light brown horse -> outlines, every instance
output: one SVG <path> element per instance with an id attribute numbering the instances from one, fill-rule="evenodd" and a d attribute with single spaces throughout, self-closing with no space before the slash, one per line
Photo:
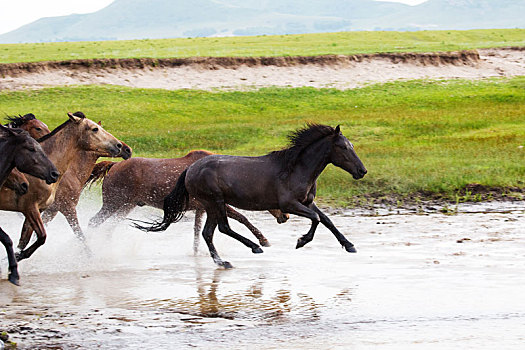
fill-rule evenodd
<path id="1" fill-rule="evenodd" d="M 56 192 L 55 196 L 55 200 L 42 214 L 43 223 L 46 224 L 53 220 L 57 213 L 61 212 L 65 217 L 75 234 L 81 241 L 85 241 L 85 237 L 79 223 L 76 208 L 82 191 L 88 178 L 90 177 L 97 160 L 101 157 L 99 153 L 93 152 L 81 151 L 78 157 L 78 161 L 71 164 L 71 165 L 64 175 Z M 122 152 L 118 155 L 124 159 L 129 159 L 132 155 L 132 149 L 122 141 Z"/>
<path id="2" fill-rule="evenodd" d="M 57 169 L 49 159 L 40 145 L 25 131 L 18 129 L 11 129 L 0 125 L 0 188 L 11 171 L 16 166 L 22 171 L 33 175 L 49 184 L 56 182 L 60 176 Z M 6 250 L 9 263 L 9 273 L 8 278 L 11 283 L 18 285 L 19 279 L 17 264 L 10 237 L 0 227 L 0 241 L 4 246 Z"/>
<path id="3" fill-rule="evenodd" d="M 104 179 L 102 187 L 103 205 L 99 212 L 90 220 L 90 226 L 98 226 L 109 218 L 115 215 L 119 220 L 125 217 L 137 206 L 149 206 L 162 209 L 164 199 L 175 185 L 180 174 L 189 166 L 196 161 L 214 153 L 203 150 L 189 152 L 185 157 L 168 159 L 136 158 L 117 163 L 106 161 L 98 163 L 93 170 L 93 174 L 88 182 L 91 183 L 100 179 Z M 256 227 L 249 222 L 246 217 L 227 205 L 227 215 L 245 225 L 257 238 L 262 246 L 269 246 L 269 242 Z M 197 249 L 204 210 L 198 202 L 192 201 L 189 208 L 196 211 L 194 230 L 194 253 Z M 289 216 L 277 210 L 271 212 L 277 219 L 279 223 L 285 222 Z"/>
<path id="4" fill-rule="evenodd" d="M 78 154 L 82 151 L 90 151 L 95 152 L 101 156 L 115 156 L 121 153 L 122 143 L 96 123 L 88 119 L 80 111 L 73 114 L 68 113 L 69 119 L 49 134 L 38 140 L 51 161 L 55 164 L 60 173 L 64 174 L 73 162 L 78 161 Z M 29 192 L 23 196 L 17 196 L 14 192 L 4 188 L 0 189 L 0 210 L 18 211 L 23 213 L 26 217 L 18 247 L 20 251 L 17 255 L 17 259 L 21 260 L 30 257 L 36 249 L 45 243 L 46 233 L 40 214 L 44 210 L 53 202 L 60 179 L 57 183 L 49 185 L 34 177 L 28 176 L 29 184 Z M 37 235 L 37 241 L 25 250 L 34 229 Z"/>

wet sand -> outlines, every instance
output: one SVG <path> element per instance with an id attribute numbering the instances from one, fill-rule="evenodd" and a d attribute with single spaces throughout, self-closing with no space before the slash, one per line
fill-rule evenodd
<path id="1" fill-rule="evenodd" d="M 17 288 L 6 281 L 6 262 L 2 261 L 0 288 L 0 329 L 6 329 L 19 348 L 109 349 L 124 348 L 169 349 L 177 348 L 222 349 L 318 349 L 379 348 L 384 349 L 443 348 L 521 348 L 525 340 L 525 295 L 524 238 L 525 210 L 523 202 L 462 205 L 458 215 L 377 212 L 381 215 L 346 211 L 331 215 L 334 222 L 357 247 L 358 254 L 345 253 L 328 230 L 320 226 L 313 242 L 300 250 L 295 250 L 295 240 L 309 229 L 309 221 L 296 217 L 280 226 L 267 213 L 248 213 L 249 217 L 263 232 L 273 245 L 257 255 L 235 241 L 217 232 L 215 240 L 220 255 L 236 267 L 230 270 L 216 269 L 203 243 L 197 257 L 192 254 L 192 216 L 163 233 L 147 234 L 130 227 L 128 222 L 115 223 L 86 231 L 93 256 L 87 256 L 61 216 L 49 225 L 47 243 L 30 259 L 19 264 L 23 286 Z M 23 220 L 18 214 L 1 212 L 2 227 L 16 239 Z M 96 203 L 84 198 L 79 210 L 83 227 L 98 208 Z M 141 208 L 129 215 L 134 218 L 150 218 L 159 211 Z M 234 222 L 233 228 L 248 237 L 248 231 Z M 1 249 L 0 260 L 6 255 Z"/>

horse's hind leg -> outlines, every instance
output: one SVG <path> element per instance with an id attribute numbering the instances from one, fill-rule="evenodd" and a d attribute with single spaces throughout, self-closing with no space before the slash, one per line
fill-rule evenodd
<path id="1" fill-rule="evenodd" d="M 217 201 L 217 205 L 219 214 L 217 218 L 218 222 L 219 231 L 239 241 L 251 249 L 253 253 L 262 253 L 263 251 L 260 246 L 248 239 L 237 233 L 231 229 L 228 223 L 226 212 L 226 207 L 224 201 Z"/>
<path id="2" fill-rule="evenodd" d="M 195 212 L 194 231 L 193 251 L 194 255 L 197 255 L 198 251 L 199 243 L 199 236 L 201 231 L 203 214 L 204 214 L 204 210 L 200 208 L 197 208 Z"/>
<path id="3" fill-rule="evenodd" d="M 356 250 L 353 244 L 345 238 L 343 234 L 340 232 L 338 230 L 328 217 L 323 213 L 320 210 L 313 202 L 310 206 L 319 216 L 321 223 L 331 231 L 339 242 L 345 249 L 347 252 L 356 253 Z"/>
<path id="4" fill-rule="evenodd" d="M 6 250 L 8 261 L 9 270 L 8 279 L 10 282 L 16 285 L 19 285 L 19 276 L 17 267 L 17 263 L 14 252 L 13 247 L 13 243 L 9 236 L 0 228 L 0 241 L 4 246 Z"/>
<path id="5" fill-rule="evenodd" d="M 227 205 L 226 206 L 226 210 L 227 216 L 239 222 L 247 227 L 254 235 L 262 246 L 268 247 L 271 245 L 270 244 L 266 237 L 254 226 L 250 223 L 246 217 L 231 207 Z"/>
<path id="6" fill-rule="evenodd" d="M 96 227 L 103 223 L 104 222 L 116 212 L 114 211 L 109 210 L 103 206 L 89 221 L 89 227 Z"/>
<path id="7" fill-rule="evenodd" d="M 233 266 L 227 261 L 223 261 L 219 256 L 213 243 L 213 237 L 215 229 L 217 226 L 217 221 L 214 216 L 207 212 L 207 217 L 202 234 L 205 241 L 208 247 L 211 256 L 213 260 L 216 264 L 225 268 L 232 268 Z"/>

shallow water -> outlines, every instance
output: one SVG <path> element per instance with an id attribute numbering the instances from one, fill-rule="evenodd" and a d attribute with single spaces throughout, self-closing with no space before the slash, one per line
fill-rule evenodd
<path id="1" fill-rule="evenodd" d="M 32 258 L 20 264 L 22 287 L 14 287 L 6 281 L 6 261 L 1 261 L 0 300 L 0 328 L 6 329 L 20 349 L 39 348 L 140 348 L 171 349 L 176 348 L 251 349 L 338 349 L 379 347 L 385 349 L 430 348 L 521 348 L 525 340 L 525 206 L 519 202 L 462 206 L 458 215 L 400 213 L 375 216 L 345 212 L 330 215 L 335 224 L 356 246 L 358 254 L 346 254 L 329 231 L 320 226 L 313 241 L 300 250 L 295 249 L 296 239 L 309 229 L 309 221 L 296 217 L 281 226 L 267 213 L 248 213 L 249 218 L 273 244 L 258 255 L 231 238 L 216 232 L 215 242 L 221 257 L 236 266 L 230 270 L 216 269 L 202 241 L 198 257 L 192 254 L 192 217 L 171 227 L 164 233 L 144 233 L 130 227 L 127 222 L 109 224 L 86 232 L 93 255 L 89 256 L 74 237 L 62 216 L 48 226 L 48 241 Z M 1 212 L 2 227 L 16 239 L 23 220 L 18 214 Z M 79 210 L 83 227 L 98 208 L 96 203 L 83 199 Z M 159 211 L 140 208 L 129 216 L 135 218 L 150 218 Z M 252 239 L 251 233 L 234 222 L 233 229 Z M 0 249 L 0 260 L 6 255 Z"/>

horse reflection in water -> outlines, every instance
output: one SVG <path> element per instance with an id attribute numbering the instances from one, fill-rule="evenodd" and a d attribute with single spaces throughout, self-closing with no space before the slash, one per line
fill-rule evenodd
<path id="1" fill-rule="evenodd" d="M 190 198 L 194 198 L 204 206 L 207 218 L 202 234 L 208 246 L 211 256 L 216 264 L 225 268 L 231 268 L 232 264 L 220 258 L 213 244 L 213 236 L 216 226 L 223 233 L 239 241 L 251 249 L 253 253 L 263 253 L 261 246 L 233 231 L 229 225 L 226 213 L 226 204 L 245 210 L 260 210 L 279 209 L 284 213 L 289 213 L 309 218 L 312 222 L 310 230 L 298 240 L 296 248 L 302 247 L 313 239 L 316 228 L 320 222 L 332 232 L 343 247 L 349 252 L 356 252 L 355 246 L 341 234 L 326 215 L 321 212 L 314 202 L 316 191 L 316 180 L 328 164 L 333 164 L 348 172 L 356 179 L 362 178 L 367 172 L 349 140 L 341 134 L 339 126 L 335 128 L 318 124 L 310 124 L 288 135 L 291 144 L 288 148 L 258 157 L 247 157 L 220 155 L 211 155 L 197 161 L 181 174 L 174 189 L 164 200 L 164 216 L 162 221 L 146 226 L 136 223 L 135 226 L 145 231 L 162 231 L 167 229 L 171 223 L 180 221 L 188 207 Z"/>
<path id="2" fill-rule="evenodd" d="M 317 319 L 326 306 L 316 301 L 313 297 L 306 293 L 293 293 L 292 284 L 286 277 L 281 277 L 276 281 L 270 281 L 266 279 L 255 279 L 234 287 L 229 283 L 228 270 L 218 269 L 206 272 L 196 260 L 195 277 L 195 294 L 191 296 L 162 299 L 151 299 L 143 302 L 129 301 L 130 305 L 170 312 L 186 315 L 180 319 L 185 322 L 194 324 L 209 323 L 211 319 L 219 319 L 270 323 L 282 321 L 286 319 L 295 320 L 310 320 Z"/>

